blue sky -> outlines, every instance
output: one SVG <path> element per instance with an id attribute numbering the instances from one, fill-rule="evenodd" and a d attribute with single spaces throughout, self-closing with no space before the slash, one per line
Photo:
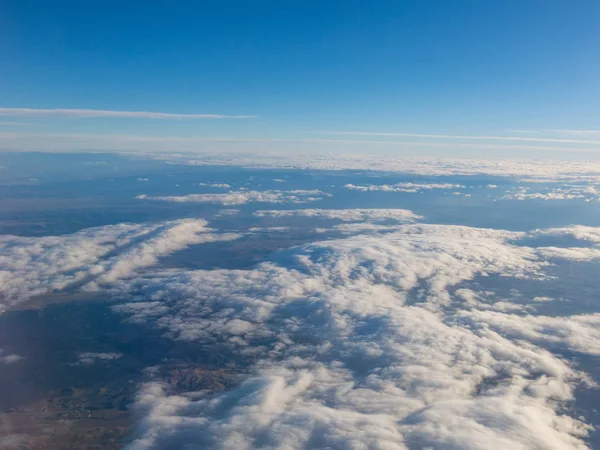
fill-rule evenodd
<path id="1" fill-rule="evenodd" d="M 596 1 L 406 1 L 200 2 L 62 1 L 54 2 L 17 0 L 0 2 L 0 109 L 0 148 L 144 149 L 151 140 L 159 148 L 239 151 L 354 152 L 380 151 L 389 154 L 433 154 L 472 156 L 528 155 L 533 156 L 600 156 L 600 134 L 544 130 L 600 130 L 600 26 L 600 4 Z M 11 108 L 97 110 L 246 116 L 250 118 L 123 117 L 109 114 L 91 118 L 75 113 L 22 112 Z M 528 138 L 533 140 L 509 140 L 411 136 L 405 134 Z M 338 133 L 392 133 L 388 135 Z"/>

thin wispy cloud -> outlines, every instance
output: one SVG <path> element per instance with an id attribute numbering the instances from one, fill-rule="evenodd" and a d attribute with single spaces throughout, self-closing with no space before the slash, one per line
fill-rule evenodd
<path id="1" fill-rule="evenodd" d="M 600 135 L 600 130 L 586 130 L 564 129 L 550 129 L 528 130 L 511 129 L 505 131 L 511 133 L 516 133 L 535 134 L 544 133 L 563 134 L 577 136 Z"/>
<path id="2" fill-rule="evenodd" d="M 600 130 L 580 130 L 560 129 L 545 129 L 541 131 L 549 132 L 566 134 L 577 135 L 600 135 Z"/>
<path id="3" fill-rule="evenodd" d="M 506 130 L 506 132 L 511 133 L 518 133 L 531 134 L 535 134 L 541 132 L 538 130 L 533 130 L 515 129 L 508 129 L 510 130 Z"/>
<path id="4" fill-rule="evenodd" d="M 154 136 L 74 133 L 21 133 L 0 131 L 0 149 L 43 150 L 79 150 L 86 149 L 122 151 L 128 150 L 163 151 L 168 149 L 189 152 L 211 150 L 206 146 L 223 145 L 233 146 L 232 151 L 248 150 L 251 144 L 264 151 L 263 144 L 291 145 L 302 149 L 309 150 L 318 144 L 328 144 L 333 149 L 339 149 L 339 146 L 397 147 L 403 149 L 423 148 L 440 149 L 471 149 L 478 150 L 487 149 L 518 150 L 540 152 L 600 153 L 600 147 L 575 147 L 540 145 L 516 145 L 497 143 L 435 142 L 425 141 L 311 138 L 290 139 L 282 138 L 218 137 L 196 136 L 192 137 L 174 136 Z M 600 141 L 574 141 L 580 143 L 600 144 Z M 566 141 L 556 139 L 556 144 Z"/>
<path id="5" fill-rule="evenodd" d="M 586 144 L 600 144 L 600 140 L 567 139 L 555 138 L 521 137 L 523 136 L 490 136 L 468 135 L 425 134 L 411 133 L 377 132 L 338 131 L 318 131 L 314 133 L 334 135 L 355 135 L 359 136 L 404 137 L 416 138 L 435 139 L 464 140 L 514 141 L 537 142 L 567 143 Z"/>
<path id="6" fill-rule="evenodd" d="M 253 118 L 256 116 L 240 115 L 200 114 L 189 114 L 171 113 L 140 111 L 122 111 L 108 110 L 86 109 L 65 109 L 61 108 L 51 109 L 19 108 L 0 108 L 0 116 L 16 117 L 57 118 L 130 118 L 153 119 L 171 120 L 194 119 L 244 119 Z"/>

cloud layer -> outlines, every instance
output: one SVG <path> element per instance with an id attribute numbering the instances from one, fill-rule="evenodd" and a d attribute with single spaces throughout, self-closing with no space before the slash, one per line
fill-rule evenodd
<path id="1" fill-rule="evenodd" d="M 142 385 L 135 406 L 138 420 L 130 449 L 192 448 L 241 449 L 377 448 L 382 449 L 438 448 L 475 449 L 583 449 L 590 427 L 568 409 L 577 389 L 592 385 L 587 375 L 564 358 L 565 353 L 600 356 L 600 314 L 553 316 L 536 313 L 549 299 L 517 302 L 492 286 L 503 280 L 516 290 L 521 283 L 559 282 L 548 272 L 559 262 L 600 260 L 600 227 L 572 227 L 519 232 L 448 225 L 413 224 L 419 217 L 408 210 L 307 210 L 255 212 L 258 217 L 308 217 L 343 221 L 350 237 L 322 241 L 280 251 L 250 270 L 151 270 L 160 257 L 198 243 L 238 238 L 238 234 L 218 234 L 203 221 L 191 219 L 155 224 L 98 227 L 67 236 L 38 238 L 2 237 L 2 294 L 11 301 L 61 288 L 103 289 L 116 301 L 113 309 L 129 320 L 161 330 L 169 339 L 223 345 L 248 364 L 248 372 L 233 389 L 225 392 L 175 392 L 158 378 Z M 81 365 L 116 359 L 120 354 L 84 353 L 78 356 Z M 564 237 L 580 241 L 578 247 L 539 245 L 533 243 L 564 242 Z M 396 221 L 395 225 L 373 223 L 384 219 Z"/>
<path id="2" fill-rule="evenodd" d="M 536 159 L 484 159 L 462 158 L 431 158 L 423 157 L 401 158 L 382 156 L 352 155 L 337 156 L 293 155 L 255 155 L 249 156 L 230 154 L 222 154 L 214 155 L 207 153 L 195 159 L 185 155 L 171 156 L 163 156 L 172 164 L 228 166 L 232 165 L 251 168 L 309 169 L 318 170 L 367 170 L 385 172 L 392 172 L 432 176 L 469 175 L 511 176 L 527 181 L 555 182 L 560 180 L 594 182 L 600 183 L 600 161 Z"/>
<path id="3" fill-rule="evenodd" d="M 553 247 L 526 247 L 517 242 L 542 235 L 584 235 L 597 246 L 597 229 L 557 229 L 526 233 L 436 225 L 400 225 L 392 234 L 359 236 L 311 244 L 281 252 L 252 271 L 222 270 L 181 272 L 148 279 L 129 280 L 112 291 L 126 301 L 114 308 L 133 320 L 160 328 L 174 340 L 196 340 L 226 345 L 256 362 L 249 377 L 234 390 L 221 394 L 175 394 L 159 381 L 143 385 L 136 407 L 141 417 L 132 449 L 167 448 L 171 445 L 248 449 L 368 448 L 553 449 L 582 449 L 589 426 L 564 413 L 563 406 L 573 399 L 574 388 L 587 379 L 561 357 L 564 350 L 599 356 L 600 315 L 556 317 L 518 314 L 505 308 L 510 299 L 499 299 L 492 291 L 456 292 L 461 283 L 491 277 L 545 282 L 545 270 L 555 258 L 576 257 Z M 140 295 L 140 302 L 127 301 L 132 290 Z"/>

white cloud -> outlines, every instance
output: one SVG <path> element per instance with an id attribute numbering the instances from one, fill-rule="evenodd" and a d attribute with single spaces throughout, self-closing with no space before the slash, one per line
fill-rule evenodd
<path id="1" fill-rule="evenodd" d="M 504 200 L 573 200 L 596 201 L 600 200 L 600 193 L 596 187 L 589 185 L 567 185 L 563 187 L 552 187 L 542 188 L 542 192 L 531 192 L 531 187 L 521 186 L 515 191 L 507 194 L 500 198 Z"/>
<path id="2" fill-rule="evenodd" d="M 493 176 L 516 177 L 531 182 L 539 181 L 544 182 L 562 180 L 576 182 L 600 182 L 600 161 L 535 159 L 480 159 L 458 158 L 402 158 L 368 155 L 323 156 L 307 155 L 254 155 L 250 157 L 232 154 L 226 155 L 203 154 L 198 160 L 185 155 L 156 157 L 164 158 L 171 164 L 231 166 L 232 165 L 251 168 L 307 169 L 320 170 L 364 170 L 413 174 L 431 176 L 466 175 L 479 175 L 483 174 Z"/>
<path id="3" fill-rule="evenodd" d="M 432 139 L 455 140 L 473 140 L 506 141 L 544 142 L 561 143 L 591 144 L 598 145 L 600 141 L 596 140 L 568 139 L 514 136 L 489 136 L 467 135 L 426 134 L 410 133 L 397 133 L 375 132 L 357 132 L 335 131 L 318 132 L 322 134 L 345 135 L 380 136 L 392 137 L 390 136 Z"/>
<path id="4" fill-rule="evenodd" d="M 226 183 L 206 183 L 202 182 L 197 184 L 199 185 L 197 186 L 204 186 L 216 188 L 231 188 L 231 185 L 230 185 Z"/>
<path id="5" fill-rule="evenodd" d="M 121 284 L 112 292 L 126 301 L 115 309 L 142 323 L 154 324 L 174 339 L 224 343 L 257 361 L 249 378 L 231 391 L 220 394 L 175 395 L 159 382 L 145 384 L 135 405 L 141 417 L 131 449 L 165 448 L 172 444 L 223 448 L 353 448 L 576 449 L 584 448 L 588 425 L 565 414 L 563 407 L 572 400 L 575 386 L 586 378 L 562 358 L 563 349 L 595 355 L 599 354 L 600 315 L 555 317 L 523 315 L 524 308 L 510 308 L 510 300 L 490 303 L 495 311 L 486 306 L 488 292 L 454 296 L 453 287 L 474 278 L 495 275 L 544 281 L 544 269 L 549 263 L 542 250 L 510 243 L 533 235 L 526 233 L 432 225 L 405 225 L 386 235 L 356 237 L 307 245 L 275 255 L 272 262 L 263 263 L 253 270 L 223 270 L 182 272 Z M 131 290 L 153 299 L 140 305 L 127 299 Z"/>
<path id="6" fill-rule="evenodd" d="M 86 286 L 93 288 L 105 283 L 110 283 L 128 276 L 140 269 L 155 265 L 160 257 L 168 255 L 193 245 L 212 242 L 234 240 L 239 238 L 240 234 L 230 233 L 212 234 L 206 227 L 206 221 L 194 219 L 185 219 L 169 223 L 158 233 L 146 240 L 122 252 L 118 256 L 99 263 L 90 267 L 89 272 L 95 278 Z"/>
<path id="7" fill-rule="evenodd" d="M 139 111 L 122 111 L 106 110 L 84 109 L 66 109 L 62 108 L 50 109 L 20 108 L 0 108 L 0 116 L 18 117 L 65 118 L 97 118 L 101 117 L 124 118 L 163 119 L 224 119 L 228 118 L 237 119 L 253 118 L 256 116 L 234 115 L 206 114 L 185 114 Z"/>
<path id="8" fill-rule="evenodd" d="M 292 229 L 289 227 L 252 227 L 248 229 L 248 231 L 253 232 L 288 232 Z"/>
<path id="9" fill-rule="evenodd" d="M 592 135 L 598 135 L 600 134 L 600 130 L 583 130 L 563 129 L 544 129 L 543 131 L 557 133 L 575 135 L 581 136 Z"/>
<path id="10" fill-rule="evenodd" d="M 532 301 L 537 302 L 546 302 L 553 301 L 554 299 L 550 297 L 546 296 L 537 296 L 533 298 Z"/>
<path id="11" fill-rule="evenodd" d="M 402 222 L 409 222 L 423 218 L 409 210 L 401 209 L 301 209 L 299 210 L 259 210 L 253 213 L 254 216 L 261 217 L 281 218 L 296 217 L 306 217 L 322 219 L 329 219 L 353 222 L 366 221 L 391 220 Z"/>
<path id="12" fill-rule="evenodd" d="M 76 364 L 83 365 L 91 365 L 97 362 L 104 362 L 113 360 L 121 358 L 124 355 L 121 353 L 107 353 L 87 352 L 83 352 L 78 354 L 78 359 Z"/>
<path id="13" fill-rule="evenodd" d="M 351 190 L 364 191 L 372 191 L 395 192 L 416 193 L 425 190 L 440 189 L 444 190 L 465 188 L 464 185 L 448 183 L 420 183 L 405 182 L 392 185 L 368 185 L 364 186 L 351 184 L 346 184 L 344 187 Z"/>
<path id="14" fill-rule="evenodd" d="M 555 349 L 568 350 L 580 353 L 594 355 L 600 355 L 600 314 L 595 314 L 565 317 L 527 316 L 522 316 L 491 311 L 472 310 L 461 312 L 462 320 L 468 320 L 470 326 L 486 326 L 488 329 L 514 340 L 525 340 L 542 346 L 546 348 L 551 347 Z"/>
<path id="15" fill-rule="evenodd" d="M 12 236 L 0 236 L 0 294 L 5 307 L 35 296 L 80 285 L 85 285 L 92 289 L 103 283 L 112 282 L 120 278 L 129 276 L 136 271 L 156 264 L 159 258 L 193 245 L 207 242 L 236 239 L 239 235 L 231 234 L 211 234 L 204 220 L 186 219 L 153 224 L 125 224 L 86 229 L 71 235 L 36 238 Z"/>
<path id="16" fill-rule="evenodd" d="M 600 314 L 554 317 L 528 313 L 541 304 L 535 300 L 526 305 L 500 297 L 484 287 L 487 279 L 544 283 L 550 279 L 545 270 L 559 258 L 580 258 L 569 252 L 598 251 L 586 256 L 600 259 L 600 229 L 589 227 L 555 228 L 527 233 L 446 225 L 398 224 L 386 231 L 309 244 L 277 252 L 270 260 L 248 270 L 162 270 L 138 274 L 138 269 L 155 264 L 158 257 L 202 240 L 202 235 L 231 239 L 208 232 L 203 221 L 187 220 L 155 225 L 128 225 L 91 229 L 69 236 L 46 238 L 11 238 L 7 241 L 23 250 L 5 252 L 20 263 L 5 269 L 27 286 L 49 286 L 59 275 L 71 279 L 80 270 L 94 279 L 116 302 L 114 309 L 134 321 L 158 328 L 172 339 L 220 344 L 253 362 L 246 376 L 233 390 L 217 393 L 200 392 L 176 394 L 158 380 L 143 385 L 135 405 L 139 419 L 131 449 L 183 447 L 264 449 L 352 448 L 581 449 L 590 427 L 568 413 L 575 389 L 586 386 L 587 376 L 564 358 L 564 351 L 600 356 Z M 360 221 L 395 218 L 400 222 L 416 218 L 404 210 L 309 210 L 308 216 L 349 221 L 341 226 L 372 227 L 381 225 Z M 554 236 L 586 240 L 588 247 L 533 247 L 525 245 L 533 239 Z M 80 360 L 105 361 L 118 357 L 112 354 L 82 353 Z M 262 212 L 256 215 L 296 217 L 302 210 L 285 213 Z"/>
<path id="17" fill-rule="evenodd" d="M 535 238 L 544 236 L 561 237 L 567 236 L 589 244 L 589 246 L 585 247 L 576 246 L 574 247 L 561 247 L 555 246 L 541 247 L 538 251 L 546 258 L 560 258 L 581 261 L 585 261 L 600 258 L 600 228 L 596 227 L 578 226 L 572 226 L 563 228 L 554 228 L 542 230 L 537 230 L 531 233 L 531 236 Z"/>
<path id="18" fill-rule="evenodd" d="M 586 241 L 592 244 L 600 246 L 600 227 L 580 226 L 574 226 L 558 228 L 553 228 L 536 230 L 530 234 L 536 237 L 543 236 L 570 236 L 576 239 Z"/>
<path id="19" fill-rule="evenodd" d="M 271 190 L 265 191 L 232 191 L 228 193 L 218 194 L 209 193 L 205 194 L 191 194 L 179 196 L 154 196 L 140 195 L 135 198 L 145 200 L 184 203 L 190 202 L 195 203 L 219 203 L 223 205 L 238 205 L 251 202 L 266 203 L 306 203 L 321 200 L 324 196 L 332 196 L 319 190 L 293 190 L 287 191 Z"/>
<path id="20" fill-rule="evenodd" d="M 349 153 L 362 153 L 366 155 L 391 153 L 393 149 L 402 149 L 405 154 L 422 156 L 427 150 L 432 155 L 446 154 L 451 151 L 462 156 L 480 154 L 482 150 L 490 150 L 502 155 L 536 155 L 547 153 L 562 154 L 569 158 L 576 154 L 580 157 L 584 154 L 599 155 L 600 151 L 595 141 L 576 140 L 573 145 L 566 147 L 561 140 L 552 140 L 557 145 L 517 145 L 504 142 L 493 143 L 481 142 L 476 143 L 451 141 L 435 142 L 411 139 L 403 140 L 334 139 L 312 138 L 289 139 L 267 137 L 201 136 L 167 136 L 108 134 L 19 132 L 0 132 L 0 148 L 10 150 L 55 152 L 58 148 L 62 151 L 110 151 L 158 156 L 187 153 L 188 155 L 209 156 L 215 159 L 220 155 L 226 155 L 224 159 L 264 160 L 266 151 L 269 159 L 275 154 L 281 152 L 276 158 L 282 161 L 278 164 L 288 165 L 293 161 L 304 159 L 306 165 L 315 160 L 319 164 L 325 153 L 343 155 L 344 160 Z M 397 158 L 388 157 L 393 163 L 392 167 L 402 168 Z M 365 165 L 358 165 L 358 169 L 365 169 Z M 372 159 L 373 155 L 365 158 Z"/>
<path id="21" fill-rule="evenodd" d="M 521 133 L 532 134 L 536 134 L 540 132 L 540 130 L 532 130 L 514 129 L 509 129 L 504 131 L 511 133 Z"/>
<path id="22" fill-rule="evenodd" d="M 525 133 L 534 134 L 538 134 L 543 132 L 547 133 L 564 134 L 576 136 L 584 136 L 595 135 L 600 134 L 600 130 L 586 130 L 564 129 L 540 129 L 536 130 L 505 130 L 508 132 Z"/>
<path id="23" fill-rule="evenodd" d="M 225 217 L 238 215 L 240 212 L 240 210 L 236 209 L 223 209 L 217 213 L 217 217 Z"/>
<path id="24" fill-rule="evenodd" d="M 21 356 L 16 354 L 11 354 L 5 355 L 3 349 L 0 349 L 0 363 L 6 365 L 14 364 L 15 363 L 23 359 L 25 358 Z"/>

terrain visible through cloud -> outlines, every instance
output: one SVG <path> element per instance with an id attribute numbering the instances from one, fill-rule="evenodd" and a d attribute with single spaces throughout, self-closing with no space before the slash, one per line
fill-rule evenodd
<path id="1" fill-rule="evenodd" d="M 173 395 L 159 382 L 149 382 L 141 390 L 136 407 L 143 418 L 138 427 L 138 437 L 128 448 L 167 448 L 170 442 L 216 448 L 409 448 L 418 441 L 420 446 L 439 448 L 585 448 L 583 440 L 590 427 L 565 413 L 561 406 L 572 400 L 576 386 L 586 383 L 586 375 L 564 361 L 559 352 L 565 349 L 583 354 L 600 355 L 597 339 L 600 315 L 563 317 L 525 316 L 520 313 L 493 311 L 494 304 L 501 302 L 491 293 L 482 292 L 468 301 L 454 293 L 457 284 L 482 276 L 544 281 L 551 258 L 566 256 L 559 250 L 518 245 L 532 234 L 440 225 L 400 225 L 394 233 L 382 235 L 360 235 L 339 240 L 312 244 L 285 251 L 251 271 L 220 270 L 183 272 L 151 279 L 130 280 L 113 291 L 127 299 L 128 291 L 145 292 L 152 301 L 124 303 L 114 308 L 137 322 L 157 327 L 176 340 L 224 343 L 243 355 L 257 360 L 251 376 L 232 391 L 217 395 Z M 555 234 L 581 234 L 584 230 L 566 229 L 545 232 Z"/>
<path id="2" fill-rule="evenodd" d="M 584 449 L 596 445 L 598 420 L 591 404 L 597 399 L 600 320 L 594 281 L 600 262 L 600 223 L 595 219 L 600 170 L 577 163 L 571 165 L 411 160 L 402 173 L 373 157 L 368 170 L 355 168 L 362 160 L 311 160 L 304 167 L 272 168 L 268 164 L 298 164 L 301 159 L 257 159 L 230 169 L 228 159 L 211 166 L 188 159 L 145 160 L 145 169 L 128 172 L 127 159 L 104 157 L 75 159 L 72 167 L 86 167 L 86 177 L 97 176 L 93 187 L 75 172 L 68 205 L 63 206 L 65 166 L 54 181 L 32 172 L 13 179 L 10 168 L 4 193 L 26 197 L 2 200 L 8 219 L 0 224 L 15 233 L 0 235 L 0 319 L 6 324 L 25 319 L 42 333 L 44 317 L 60 320 L 59 310 L 74 314 L 61 321 L 68 344 L 45 350 L 61 360 L 61 378 L 89 380 L 93 387 L 88 395 L 66 389 L 63 400 L 38 407 L 40 411 L 74 402 L 68 413 L 85 420 L 104 413 L 132 420 L 131 427 L 121 429 L 121 444 L 131 449 L 230 448 L 300 449 L 327 448 Z M 5 335 L 0 360 L 5 375 L 44 371 L 43 357 Z M 111 392 L 116 400 L 96 413 L 76 406 L 98 398 L 96 385 Z M 55 223 L 56 212 L 68 214 L 69 223 Z M 104 378 L 121 374 L 112 385 Z M 75 315 L 88 307 L 93 315 Z M 40 314 L 23 311 L 41 307 Z"/>
<path id="3" fill-rule="evenodd" d="M 10 305 L 37 294 L 65 288 L 107 290 L 122 318 L 157 330 L 172 340 L 222 345 L 251 363 L 248 372 L 233 389 L 222 393 L 175 393 L 159 379 L 142 384 L 134 407 L 139 418 L 129 449 L 146 449 L 199 446 L 214 448 L 411 448 L 418 442 L 420 446 L 436 448 L 583 448 L 591 426 L 564 408 L 574 400 L 575 389 L 592 383 L 586 373 L 560 356 L 564 350 L 583 355 L 600 355 L 600 314 L 554 317 L 537 313 L 535 308 L 546 303 L 533 298 L 521 305 L 489 289 L 464 289 L 462 284 L 488 278 L 546 283 L 552 278 L 547 271 L 559 261 L 589 261 L 600 258 L 600 232 L 595 227 L 572 227 L 518 232 L 449 225 L 409 224 L 421 217 L 408 210 L 381 209 L 307 210 L 259 210 L 253 214 L 259 218 L 307 217 L 350 222 L 340 238 L 284 249 L 250 270 L 217 269 L 199 270 L 177 269 L 149 272 L 158 258 L 196 244 L 241 238 L 238 234 L 209 229 L 205 221 L 188 219 L 157 224 L 98 227 L 61 237 L 3 238 L 4 302 Z M 124 355 L 112 352 L 83 352 L 78 355 L 77 365 L 108 364 Z M 536 239 L 561 237 L 585 240 L 587 247 L 529 246 Z M 19 355 L 2 356 L 5 365 L 18 361 Z M 396 225 L 378 225 L 368 222 L 392 219 Z"/>

